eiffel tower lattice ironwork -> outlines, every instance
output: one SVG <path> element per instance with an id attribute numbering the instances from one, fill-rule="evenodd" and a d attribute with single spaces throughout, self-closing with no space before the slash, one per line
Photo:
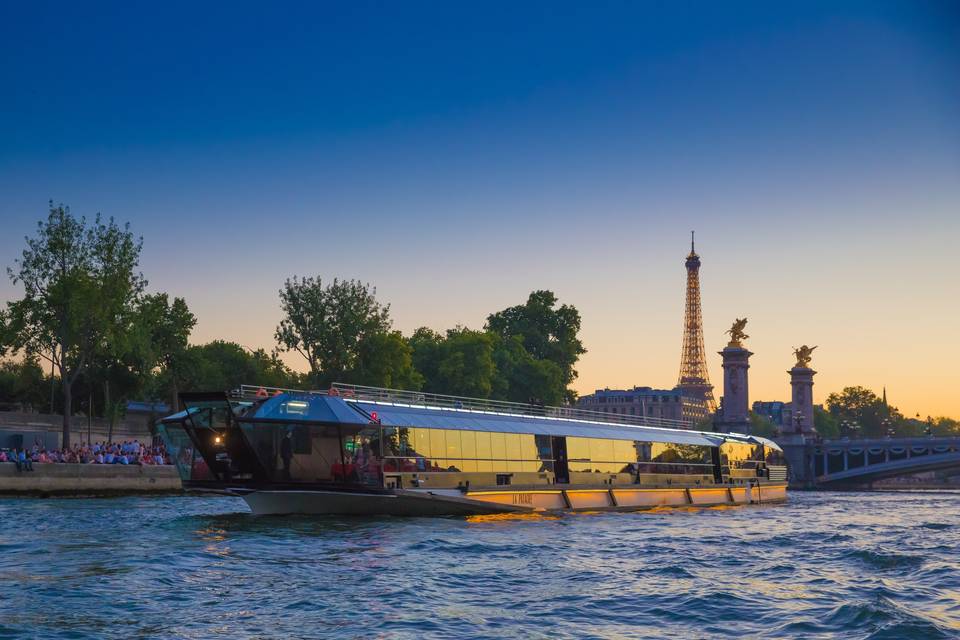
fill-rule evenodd
<path id="1" fill-rule="evenodd" d="M 687 276 L 683 347 L 678 386 L 684 396 L 695 398 L 704 401 L 710 413 L 716 411 L 716 404 L 713 393 L 713 387 L 710 383 L 707 368 L 702 323 L 699 278 L 700 258 L 696 253 L 694 247 L 694 235 L 691 231 L 691 250 L 686 259 Z"/>

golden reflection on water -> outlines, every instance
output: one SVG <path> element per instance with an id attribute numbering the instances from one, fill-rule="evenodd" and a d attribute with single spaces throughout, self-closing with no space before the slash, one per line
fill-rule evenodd
<path id="1" fill-rule="evenodd" d="M 531 521 L 554 520 L 559 520 L 562 516 L 555 512 L 547 512 L 513 513 L 508 513 L 477 515 L 467 516 L 466 521 L 471 524 L 475 524 L 510 521 Z"/>

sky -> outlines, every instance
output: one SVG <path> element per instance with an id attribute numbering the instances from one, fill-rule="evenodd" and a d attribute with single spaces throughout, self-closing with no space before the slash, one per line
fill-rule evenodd
<path id="1" fill-rule="evenodd" d="M 373 284 L 399 329 L 481 327 L 487 314 L 524 301 L 530 290 L 549 289 L 581 311 L 584 347 L 575 388 L 583 394 L 602 387 L 673 387 L 679 374 L 688 233 L 697 230 L 706 350 L 717 353 L 734 318 L 748 317 L 751 400 L 788 400 L 793 347 L 814 344 L 815 401 L 847 385 L 883 390 L 906 415 L 960 415 L 960 270 L 956 248 L 960 223 L 960 3 L 870 1 L 861 2 L 223 3 L 1 3 L 0 17 L 0 263 L 11 266 L 52 199 L 79 214 L 113 216 L 145 238 L 141 266 L 152 290 L 185 297 L 198 319 L 193 342 L 222 338 L 269 350 L 280 315 L 277 291 L 290 275 L 354 278 Z M 21 291 L 4 277 L 0 300 L 16 299 Z M 722 382 L 719 355 L 708 362 L 714 385 Z"/>

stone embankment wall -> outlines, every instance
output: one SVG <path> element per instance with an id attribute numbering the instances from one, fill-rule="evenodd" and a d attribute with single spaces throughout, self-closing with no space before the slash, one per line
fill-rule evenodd
<path id="1" fill-rule="evenodd" d="M 0 463 L 0 494 L 51 495 L 110 495 L 148 493 L 166 493 L 179 492 L 183 489 L 179 476 L 172 465 L 156 466 L 78 464 L 57 463 L 35 464 L 32 471 L 18 471 L 13 463 Z"/>
<path id="2" fill-rule="evenodd" d="M 49 414 L 28 413 L 0 411 L 0 448 L 11 448 L 15 446 L 31 446 L 36 443 L 45 448 L 59 448 L 61 443 L 62 423 L 62 416 Z M 71 421 L 72 444 L 91 442 L 106 441 L 110 429 L 108 420 L 100 418 L 87 419 L 81 416 L 74 416 Z M 115 442 L 137 439 L 142 442 L 149 442 L 151 438 L 150 425 L 152 421 L 150 416 L 128 416 L 114 424 L 111 438 Z"/>

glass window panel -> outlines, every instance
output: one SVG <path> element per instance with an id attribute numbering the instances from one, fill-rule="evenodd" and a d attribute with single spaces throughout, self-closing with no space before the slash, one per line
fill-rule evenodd
<path id="1" fill-rule="evenodd" d="M 537 458 L 544 460 L 554 460 L 551 445 L 551 437 L 544 435 L 535 435 L 535 445 L 537 449 Z"/>
<path id="2" fill-rule="evenodd" d="M 520 434 L 520 458 L 524 460 L 535 460 L 538 458 L 535 437 L 531 434 Z"/>
<path id="3" fill-rule="evenodd" d="M 442 472 L 461 472 L 461 460 L 445 459 L 439 459 L 437 462 L 438 466 L 438 470 Z"/>
<path id="4" fill-rule="evenodd" d="M 485 460 L 477 460 L 476 464 L 476 468 L 477 472 L 493 472 L 493 462 L 489 460 L 483 459 Z"/>
<path id="5" fill-rule="evenodd" d="M 411 436 L 411 429 L 405 428 L 400 428 L 398 431 L 398 437 L 399 455 L 404 456 L 410 455 L 413 448 Z"/>
<path id="6" fill-rule="evenodd" d="M 523 462 L 516 460 L 508 460 L 506 463 L 506 467 L 509 472 L 518 473 L 523 471 Z"/>
<path id="7" fill-rule="evenodd" d="M 521 463 L 523 472 L 538 472 L 542 470 L 542 463 L 538 461 L 532 460 L 526 460 Z"/>
<path id="8" fill-rule="evenodd" d="M 503 433 L 492 432 L 490 435 L 491 437 L 491 458 L 498 460 L 502 460 L 506 459 L 506 442 Z"/>
<path id="9" fill-rule="evenodd" d="M 590 451 L 588 438 L 569 437 L 566 439 L 567 447 L 567 456 L 570 461 L 579 460 L 590 460 Z"/>
<path id="10" fill-rule="evenodd" d="M 420 428 L 415 429 L 410 429 L 413 433 L 414 455 L 420 457 L 429 458 L 431 454 L 430 446 L 429 431 L 431 430 Z"/>
<path id="11" fill-rule="evenodd" d="M 614 449 L 612 440 L 600 439 L 590 439 L 590 454 L 591 460 L 608 462 L 614 460 Z"/>
<path id="12" fill-rule="evenodd" d="M 445 432 L 441 429 L 429 429 L 430 450 L 433 458 L 444 458 L 446 450 L 445 439 Z"/>
<path id="13" fill-rule="evenodd" d="M 613 444 L 614 450 L 614 457 L 612 460 L 619 462 L 631 462 L 636 461 L 636 450 L 632 441 L 615 440 Z"/>
<path id="14" fill-rule="evenodd" d="M 634 445 L 637 452 L 637 457 L 638 461 L 644 462 L 652 460 L 652 453 L 653 443 L 644 441 L 635 441 Z"/>
<path id="15" fill-rule="evenodd" d="M 476 432 L 470 431 L 460 431 L 462 457 L 465 459 L 473 459 L 477 458 L 476 439 Z"/>
<path id="16" fill-rule="evenodd" d="M 589 460 L 579 461 L 571 459 L 568 461 L 568 465 L 569 471 L 576 472 L 588 472 L 592 470 L 591 464 Z"/>
<path id="17" fill-rule="evenodd" d="M 461 460 L 455 461 L 460 468 L 462 472 L 477 472 L 477 461 L 471 459 L 469 460 L 465 459 Z"/>
<path id="18" fill-rule="evenodd" d="M 521 434 L 505 434 L 506 450 L 506 458 L 512 460 L 518 460 L 522 458 L 521 441 Z"/>
<path id="19" fill-rule="evenodd" d="M 492 458 L 491 441 L 491 434 L 488 432 L 476 432 L 476 455 L 477 459 L 488 460 Z"/>
<path id="20" fill-rule="evenodd" d="M 461 452 L 461 432 L 457 430 L 446 430 L 445 433 L 446 449 L 445 458 L 458 459 L 464 457 Z"/>

